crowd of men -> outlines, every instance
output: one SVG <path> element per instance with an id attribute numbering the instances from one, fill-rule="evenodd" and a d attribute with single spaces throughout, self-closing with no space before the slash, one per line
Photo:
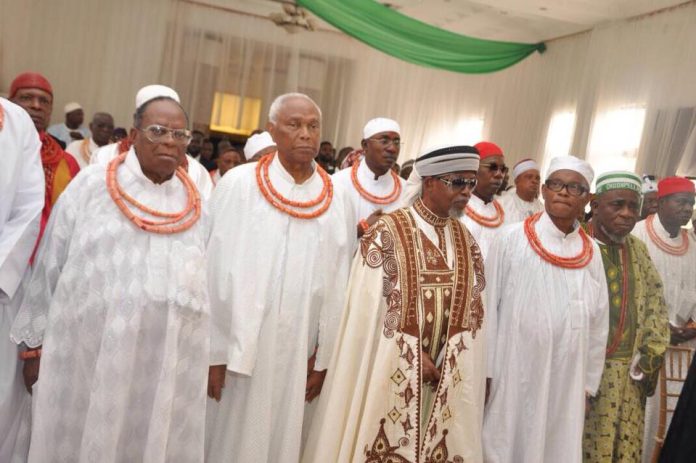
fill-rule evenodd
<path id="1" fill-rule="evenodd" d="M 683 227 L 694 220 L 694 182 L 674 175 L 657 181 L 624 171 L 598 173 L 585 161 L 573 156 L 554 157 L 546 173 L 529 157 L 509 168 L 503 150 L 493 142 L 431 146 L 397 170 L 403 131 L 396 120 L 380 117 L 365 122 L 359 149 L 345 148 L 336 157 L 331 143 L 321 143 L 322 110 L 308 96 L 298 93 L 281 94 L 271 103 L 266 130 L 250 135 L 243 150 L 223 140 L 215 149 L 202 132 L 193 130 L 175 89 L 149 84 L 136 93 L 133 122 L 127 136 L 115 135 L 113 116 L 99 111 L 84 128 L 84 111 L 77 102 L 65 106 L 65 122 L 49 128 L 54 93 L 50 82 L 38 73 L 22 73 L 12 82 L 8 100 L 0 98 L 0 225 L 0 462 L 82 462 L 437 463 L 460 462 L 515 463 L 650 462 L 663 444 L 657 433 L 659 376 L 668 347 L 696 348 L 696 233 Z M 694 377 L 686 383 L 660 462 L 693 462 Z M 679 385 L 669 383 L 669 392 L 679 395 Z"/>

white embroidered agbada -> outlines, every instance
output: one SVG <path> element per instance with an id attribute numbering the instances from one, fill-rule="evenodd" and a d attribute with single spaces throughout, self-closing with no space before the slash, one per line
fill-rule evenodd
<path id="1" fill-rule="evenodd" d="M 507 225 L 524 221 L 527 218 L 535 214 L 544 210 L 544 204 L 537 198 L 530 202 L 524 200 L 517 195 L 516 190 L 512 189 L 502 196 L 500 203 L 503 208 L 505 214 L 504 221 L 504 225 Z"/>
<path id="2" fill-rule="evenodd" d="M 352 177 L 352 167 L 339 171 L 331 176 L 336 189 L 343 189 L 346 193 L 354 213 L 354 219 L 356 223 L 363 219 L 367 219 L 372 213 L 379 209 L 386 213 L 393 211 L 400 207 L 404 189 L 406 182 L 398 176 L 396 177 L 401 186 L 401 194 L 394 201 L 389 204 L 377 204 L 362 196 L 353 184 Z M 389 195 L 394 191 L 395 185 L 391 170 L 385 174 L 375 179 L 375 175 L 362 157 L 357 168 L 357 179 L 362 188 L 372 195 L 379 197 L 385 197 Z"/>
<path id="3" fill-rule="evenodd" d="M 187 230 L 172 235 L 143 232 L 119 210 L 107 191 L 105 166 L 93 165 L 83 170 L 63 193 L 52 213 L 39 252 L 31 282 L 12 331 L 13 339 L 32 347 L 43 345 L 39 378 L 34 387 L 30 463 L 68 462 L 202 462 L 207 375 L 210 341 L 210 324 L 204 251 L 207 233 L 205 205 L 200 220 Z M 144 175 L 132 147 L 117 173 L 119 183 L 127 193 L 141 203 L 162 212 L 180 212 L 188 200 L 185 187 L 177 177 L 156 185 Z"/>
<path id="4" fill-rule="evenodd" d="M 249 163 L 227 172 L 216 186 L 211 203 L 213 226 L 208 250 L 211 308 L 217 321 L 214 331 L 212 365 L 227 364 L 226 384 L 219 403 L 209 398 L 206 431 L 206 461 L 220 463 L 296 463 L 300 457 L 301 435 L 305 410 L 305 391 L 308 359 L 317 347 L 315 371 L 327 368 L 340 319 L 357 223 L 350 219 L 348 206 L 339 191 L 335 191 L 330 207 L 316 219 L 298 219 L 278 210 L 264 198 L 257 183 L 255 171 L 257 163 Z M 296 201 L 308 201 L 320 195 L 324 184 L 316 170 L 303 184 L 297 184 L 275 155 L 269 167 L 269 177 L 275 189 L 286 198 Z"/>
<path id="5" fill-rule="evenodd" d="M 187 154 L 188 165 L 187 172 L 193 182 L 197 186 L 202 199 L 206 201 L 209 199 L 213 189 L 213 183 L 209 173 L 202 165 L 193 158 Z M 113 143 L 99 148 L 94 152 L 90 160 L 90 164 L 100 164 L 105 166 L 119 154 L 118 149 L 119 143 Z"/>
<path id="6" fill-rule="evenodd" d="M 415 206 L 399 210 L 380 219 L 361 240 L 360 249 L 353 262 L 347 304 L 324 388 L 302 460 L 304 463 L 393 462 L 463 461 L 482 462 L 481 432 L 485 391 L 485 326 L 481 292 L 484 286 L 482 257 L 473 239 L 457 219 L 442 219 L 429 212 L 421 215 L 424 206 L 418 201 Z M 421 350 L 425 350 L 443 371 L 436 393 L 420 381 Z"/>
<path id="7" fill-rule="evenodd" d="M 485 261 L 487 257 L 489 249 L 498 232 L 501 230 L 502 224 L 497 227 L 488 227 L 480 224 L 466 214 L 461 216 L 461 220 L 472 235 L 478 244 Z M 487 204 L 480 198 L 474 194 L 472 194 L 467 206 L 480 215 L 487 218 L 493 218 L 498 217 L 498 213 L 495 207 L 495 203 L 499 203 L 497 198 Z"/>
<path id="8" fill-rule="evenodd" d="M 0 462 L 24 461 L 28 447 L 28 427 L 30 415 L 30 396 L 24 386 L 22 375 L 22 362 L 18 359 L 19 349 L 9 338 L 10 330 L 23 296 L 22 283 L 27 281 L 30 274 L 29 261 L 38 237 L 40 218 L 44 203 L 45 191 L 44 176 L 40 156 L 41 144 L 33 123 L 24 109 L 0 97 L 0 108 L 4 119 L 0 133 L 0 152 L 2 157 L 0 173 L 0 414 Z"/>
<path id="9" fill-rule="evenodd" d="M 497 330 L 490 329 L 488 352 L 489 370 L 492 376 L 491 392 L 484 419 L 484 462 L 491 463 L 581 463 L 586 392 L 593 395 L 598 389 L 604 365 L 606 342 L 609 324 L 609 311 L 606 280 L 599 247 L 592 241 L 593 257 L 589 264 L 582 269 L 567 269 L 547 263 L 530 247 L 522 223 L 503 228 L 495 239 L 486 262 L 486 307 L 489 326 L 497 325 Z M 547 214 L 543 213 L 534 228 L 546 250 L 559 256 L 568 257 L 579 255 L 583 247 L 578 228 L 567 236 L 554 225 Z"/>
<path id="10" fill-rule="evenodd" d="M 687 252 L 682 256 L 676 256 L 668 253 L 659 248 L 650 237 L 647 230 L 647 219 L 637 223 L 632 233 L 646 243 L 650 256 L 663 282 L 665 300 L 668 306 L 670 324 L 679 327 L 684 326 L 690 318 L 696 320 L 696 242 L 690 241 Z M 645 421 L 645 430 L 643 442 L 643 462 L 650 463 L 654 447 L 659 418 L 659 398 L 661 390 L 659 381 L 655 394 L 647 399 Z M 675 238 L 671 238 L 668 231 L 664 227 L 656 213 L 651 221 L 656 235 L 669 245 L 678 247 L 683 243 L 681 234 Z M 681 384 L 669 382 L 668 392 L 678 394 L 681 390 Z M 696 348 L 696 338 L 679 345 L 683 347 Z M 675 398 L 669 398 L 671 408 L 675 407 L 677 402 Z M 682 363 L 682 371 L 688 371 L 689 363 Z M 671 420 L 671 415 L 667 415 L 667 428 Z"/>
<path id="11" fill-rule="evenodd" d="M 76 140 L 67 145 L 65 151 L 73 156 L 79 165 L 80 169 L 83 169 L 91 163 L 91 157 L 96 150 L 100 148 L 93 140 L 91 137 L 81 140 Z"/>

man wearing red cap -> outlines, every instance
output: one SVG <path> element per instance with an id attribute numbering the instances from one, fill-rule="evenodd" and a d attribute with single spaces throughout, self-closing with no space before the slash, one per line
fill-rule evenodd
<path id="1" fill-rule="evenodd" d="M 696 191 L 694 184 L 688 179 L 681 177 L 668 177 L 658 182 L 658 211 L 637 224 L 633 233 L 646 243 L 650 255 L 663 281 L 665 299 L 668 305 L 670 326 L 672 333 L 671 344 L 686 347 L 696 347 L 696 329 L 692 326 L 696 316 L 696 247 L 682 227 L 688 223 L 693 213 Z M 658 389 L 653 397 L 648 399 L 646 410 L 643 462 L 651 461 L 657 427 L 660 391 L 658 383 Z M 680 393 L 680 386 L 670 382 L 668 392 Z M 682 371 L 686 371 L 689 366 L 685 363 L 682 367 Z"/>
<path id="2" fill-rule="evenodd" d="M 49 217 L 52 207 L 68 184 L 80 170 L 78 163 L 71 155 L 65 152 L 60 146 L 46 131 L 52 111 L 53 99 L 53 91 L 50 83 L 43 75 L 31 72 L 26 72 L 17 76 L 12 83 L 10 89 L 9 99 L 26 110 L 32 120 L 41 140 L 41 161 L 43 166 L 45 178 L 45 202 L 41 217 L 40 240 Z"/>
<path id="3" fill-rule="evenodd" d="M 480 247 L 484 260 L 487 255 L 489 247 L 497 231 L 504 222 L 505 218 L 503 206 L 493 197 L 500 188 L 508 168 L 505 164 L 502 148 L 493 143 L 484 141 L 474 145 L 480 155 L 480 164 L 477 176 L 477 183 L 474 193 L 465 209 L 465 214 L 462 218 L 462 222 L 472 234 Z"/>

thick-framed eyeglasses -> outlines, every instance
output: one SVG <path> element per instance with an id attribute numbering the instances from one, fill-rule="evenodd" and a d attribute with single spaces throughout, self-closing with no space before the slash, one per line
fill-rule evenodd
<path id="1" fill-rule="evenodd" d="M 581 196 L 589 191 L 585 186 L 575 182 L 569 183 L 565 183 L 557 179 L 548 179 L 545 183 L 546 187 L 552 191 L 557 193 L 563 191 L 564 187 L 571 196 Z"/>
<path id="2" fill-rule="evenodd" d="M 455 191 L 461 191 L 465 189 L 473 190 L 477 184 L 477 178 L 459 178 L 449 179 L 442 177 L 435 177 L 449 187 L 450 190 Z"/>
<path id="3" fill-rule="evenodd" d="M 481 167 L 485 167 L 491 172 L 501 172 L 504 176 L 509 170 L 509 169 L 506 165 L 502 164 L 493 163 L 487 164 L 488 163 L 484 163 L 480 164 Z"/>
<path id="4" fill-rule="evenodd" d="M 173 129 L 160 125 L 154 124 L 142 129 L 138 128 L 139 131 L 143 132 L 148 140 L 153 143 L 160 143 L 164 142 L 167 136 L 170 135 L 175 144 L 187 145 L 191 141 L 192 135 L 191 131 L 187 129 Z"/>
<path id="5" fill-rule="evenodd" d="M 391 139 L 391 138 L 384 136 L 383 137 L 375 138 L 368 138 L 369 140 L 374 141 L 378 143 L 383 147 L 385 148 L 391 145 L 396 148 L 403 146 L 403 142 L 398 138 Z"/>

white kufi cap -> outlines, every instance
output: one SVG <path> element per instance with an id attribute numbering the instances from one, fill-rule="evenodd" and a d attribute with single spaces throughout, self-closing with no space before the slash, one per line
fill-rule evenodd
<path id="1" fill-rule="evenodd" d="M 527 171 L 531 170 L 535 170 L 539 171 L 540 168 L 537 162 L 531 159 L 525 159 L 520 161 L 513 167 L 512 172 L 513 181 L 521 174 Z"/>
<path id="2" fill-rule="evenodd" d="M 78 110 L 83 109 L 81 105 L 77 102 L 71 102 L 67 104 L 66 104 L 64 108 L 64 113 L 67 114 L 74 111 Z"/>
<path id="3" fill-rule="evenodd" d="M 551 160 L 546 176 L 546 180 L 555 172 L 561 170 L 569 170 L 574 171 L 582 175 L 590 186 L 594 178 L 594 171 L 589 163 L 574 156 L 559 156 L 552 159 Z"/>
<path id="4" fill-rule="evenodd" d="M 246 159 L 249 160 L 260 151 L 268 147 L 276 145 L 271 136 L 267 131 L 265 131 L 258 134 L 255 134 L 248 138 L 244 147 L 244 154 Z"/>
<path id="5" fill-rule="evenodd" d="M 363 132 L 363 139 L 367 139 L 374 135 L 379 133 L 390 132 L 394 132 L 400 135 L 400 128 L 399 124 L 395 121 L 391 119 L 379 117 L 368 121 L 364 127 Z"/>
<path id="6" fill-rule="evenodd" d="M 180 103 L 180 98 L 176 91 L 169 87 L 162 85 L 155 84 L 153 85 L 149 85 L 142 88 L 137 92 L 135 99 L 135 104 L 136 110 L 149 101 L 156 98 L 165 97 L 171 98 L 178 103 Z"/>

